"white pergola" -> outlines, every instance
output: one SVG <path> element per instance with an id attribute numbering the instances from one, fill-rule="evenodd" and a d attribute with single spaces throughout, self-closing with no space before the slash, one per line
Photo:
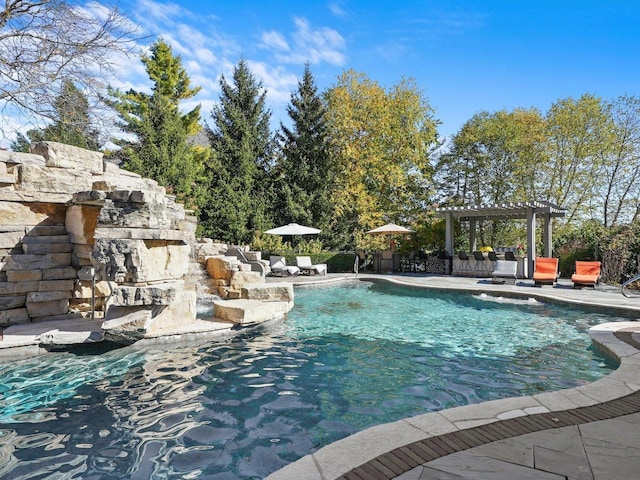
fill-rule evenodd
<path id="1" fill-rule="evenodd" d="M 527 270 L 529 278 L 532 276 L 536 254 L 536 245 L 535 236 L 537 215 L 541 215 L 543 223 L 543 233 L 544 257 L 552 257 L 552 229 L 551 218 L 564 216 L 567 210 L 545 201 L 528 201 L 522 202 L 508 203 L 484 206 L 457 206 L 436 208 L 436 217 L 445 218 L 446 227 L 445 248 L 449 256 L 453 256 L 453 219 L 465 220 L 470 222 L 470 251 L 476 251 L 476 242 L 475 233 L 476 221 L 483 220 L 526 219 L 527 223 L 526 253 L 528 266 Z"/>

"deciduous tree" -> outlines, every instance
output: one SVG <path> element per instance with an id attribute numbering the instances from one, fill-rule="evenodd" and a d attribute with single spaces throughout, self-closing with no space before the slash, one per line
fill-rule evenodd
<path id="1" fill-rule="evenodd" d="M 336 205 L 336 227 L 350 233 L 353 237 L 344 241 L 345 246 L 364 245 L 374 239 L 364 235 L 366 231 L 388 221 L 411 223 L 420 219 L 432 195 L 430 152 L 437 142 L 436 121 L 431 107 L 413 80 L 405 79 L 387 90 L 363 74 L 350 70 L 340 76 L 336 85 L 329 89 L 326 94 L 330 134 L 336 157 L 336 191 L 334 198 Z"/>
<path id="2" fill-rule="evenodd" d="M 97 99 L 97 93 L 104 89 L 105 81 L 113 72 L 119 54 L 130 54 L 130 48 L 134 46 L 135 29 L 116 7 L 110 8 L 95 3 L 94 9 L 83 8 L 75 2 L 67 0 L 6 0 L 0 7 L 0 109 L 3 113 L 27 117 L 38 124 L 41 118 L 55 120 L 57 115 L 55 100 L 59 94 L 63 82 L 70 81 L 87 95 Z"/>
<path id="3" fill-rule="evenodd" d="M 629 96 L 622 96 L 607 104 L 607 111 L 613 124 L 613 130 L 610 136 L 610 142 L 602 148 L 601 154 L 602 170 L 601 179 L 603 184 L 599 196 L 601 201 L 602 223 L 606 226 L 615 226 L 621 223 L 635 220 L 640 212 L 640 99 Z"/>
<path id="4" fill-rule="evenodd" d="M 598 198 L 602 183 L 602 149 L 610 144 L 613 126 L 605 104 L 601 98 L 586 93 L 578 99 L 569 98 L 559 100 L 552 105 L 546 116 L 547 131 L 546 140 L 549 163 L 544 181 L 543 197 L 556 204 L 567 208 L 566 222 L 570 222 L 574 219 L 583 219 L 592 218 L 597 215 L 597 206 L 592 199 Z"/>

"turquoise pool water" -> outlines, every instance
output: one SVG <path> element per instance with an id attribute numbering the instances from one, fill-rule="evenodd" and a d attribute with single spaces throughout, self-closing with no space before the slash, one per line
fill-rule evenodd
<path id="1" fill-rule="evenodd" d="M 3 364 L 0 369 L 0 478 L 205 479 L 259 479 L 294 460 L 340 438 L 370 426 L 430 411 L 492 399 L 571 387 L 593 381 L 611 371 L 589 348 L 588 327 L 617 318 L 525 300 L 496 299 L 491 297 L 428 292 L 362 282 L 330 287 L 296 289 L 296 306 L 285 319 L 229 340 L 121 348 L 96 355 L 80 351 Z"/>

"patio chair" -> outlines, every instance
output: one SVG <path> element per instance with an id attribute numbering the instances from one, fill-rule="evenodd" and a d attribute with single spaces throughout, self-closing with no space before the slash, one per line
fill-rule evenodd
<path id="1" fill-rule="evenodd" d="M 270 256 L 271 275 L 278 276 L 298 275 L 300 271 L 299 267 L 293 266 L 287 266 L 285 257 L 281 256 Z"/>
<path id="2" fill-rule="evenodd" d="M 473 256 L 475 261 L 474 270 L 474 276 L 478 277 L 478 273 L 481 269 L 482 276 L 486 276 L 487 272 L 486 266 L 487 262 L 482 252 L 478 251 L 474 251 Z"/>
<path id="3" fill-rule="evenodd" d="M 371 256 L 366 253 L 365 251 L 360 249 L 356 253 L 359 259 L 359 270 L 362 271 L 372 270 L 373 262 Z"/>
<path id="4" fill-rule="evenodd" d="M 496 260 L 495 264 L 495 268 L 492 274 L 492 283 L 497 284 L 502 284 L 506 283 L 515 284 L 517 276 L 517 262 L 504 260 Z"/>
<path id="5" fill-rule="evenodd" d="M 557 280 L 559 276 L 558 267 L 559 262 L 558 258 L 537 257 L 535 260 L 535 269 L 533 275 L 533 279 L 536 286 L 549 285 L 553 285 Z"/>
<path id="6" fill-rule="evenodd" d="M 517 261 L 515 256 L 513 252 L 511 251 L 505 251 L 504 256 L 506 261 Z"/>
<path id="7" fill-rule="evenodd" d="M 573 283 L 573 287 L 577 288 L 585 286 L 592 286 L 594 289 L 599 282 L 601 275 L 601 262 L 597 261 L 576 261 L 576 270 L 571 279 Z"/>
<path id="8" fill-rule="evenodd" d="M 417 272 L 416 252 L 412 251 L 407 254 L 402 256 L 400 260 L 400 272 Z"/>
<path id="9" fill-rule="evenodd" d="M 296 256 L 296 262 L 297 266 L 300 270 L 301 273 L 309 275 L 326 275 L 327 271 L 327 264 L 319 264 L 313 265 L 309 256 Z"/>
<path id="10" fill-rule="evenodd" d="M 458 259 L 460 260 L 459 265 L 458 272 L 456 273 L 460 274 L 464 272 L 464 275 L 468 273 L 470 267 L 469 258 L 466 252 L 464 251 L 459 251 L 457 255 L 458 255 Z"/>

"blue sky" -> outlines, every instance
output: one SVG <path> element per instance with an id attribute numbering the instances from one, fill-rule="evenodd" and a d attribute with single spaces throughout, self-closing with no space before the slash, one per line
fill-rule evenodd
<path id="1" fill-rule="evenodd" d="M 557 99 L 591 93 L 610 100 L 624 94 L 639 95 L 640 59 L 640 2 L 629 0 L 575 1 L 555 0 L 519 1 L 515 0 L 419 1 L 330 0 L 322 1 L 172 0 L 123 0 L 119 8 L 149 37 L 139 45 L 140 50 L 161 35 L 180 56 L 194 84 L 204 88 L 194 102 L 202 104 L 203 120 L 210 120 L 210 109 L 219 97 L 219 77 L 222 72 L 230 79 L 233 67 L 242 56 L 247 60 L 254 74 L 266 86 L 275 126 L 280 120 L 287 121 L 285 107 L 302 71 L 305 61 L 309 61 L 320 90 L 330 87 L 344 70 L 353 69 L 389 88 L 403 76 L 414 78 L 436 112 L 435 116 L 443 123 L 438 130 L 443 137 L 453 135 L 475 112 L 535 106 L 544 113 Z M 112 83 L 121 88 L 147 89 L 150 85 L 141 61 L 134 59 L 125 63 L 122 74 Z"/>

